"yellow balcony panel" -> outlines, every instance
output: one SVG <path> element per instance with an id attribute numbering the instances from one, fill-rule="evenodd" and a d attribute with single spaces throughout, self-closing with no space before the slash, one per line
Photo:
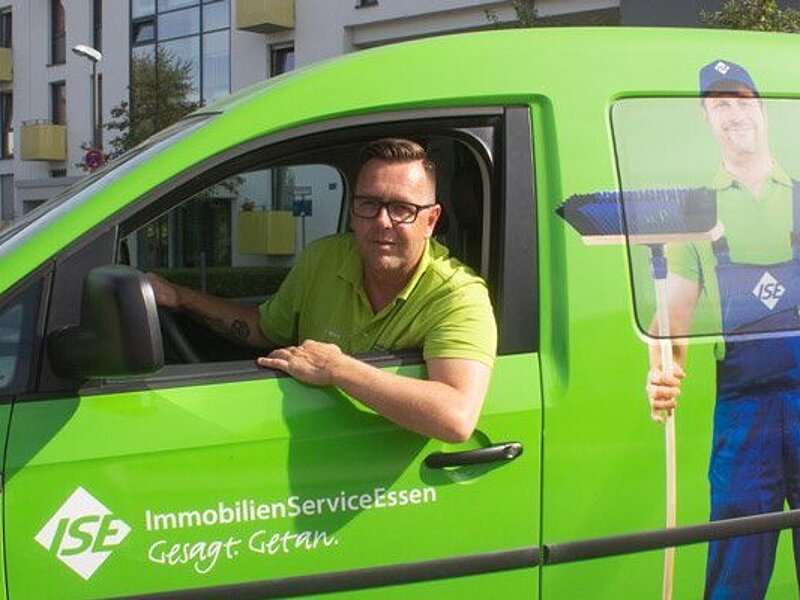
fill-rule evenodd
<path id="1" fill-rule="evenodd" d="M 0 47 L 0 82 L 13 82 L 13 54 L 12 49 Z"/>
<path id="2" fill-rule="evenodd" d="M 23 160 L 38 161 L 58 161 L 65 160 L 67 156 L 66 145 L 67 132 L 66 126 L 46 123 L 37 123 L 27 124 L 23 123 L 21 127 L 21 155 Z"/>
<path id="3" fill-rule="evenodd" d="M 236 28 L 261 33 L 270 33 L 294 28 L 294 0 L 236 0 Z"/>
<path id="4" fill-rule="evenodd" d="M 291 211 L 269 210 L 271 211 L 246 211 L 238 213 L 237 234 L 237 246 L 240 253 L 247 254 L 276 255 L 292 255 L 295 251 L 295 222 Z"/>

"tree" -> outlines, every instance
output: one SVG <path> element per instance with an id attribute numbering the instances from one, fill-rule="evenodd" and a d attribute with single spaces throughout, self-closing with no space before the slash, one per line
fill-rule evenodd
<path id="1" fill-rule="evenodd" d="M 198 103 L 190 99 L 193 92 L 192 66 L 190 60 L 182 60 L 163 47 L 159 47 L 154 53 L 136 56 L 131 60 L 131 71 L 130 102 L 124 101 L 110 110 L 112 119 L 104 126 L 107 130 L 119 133 L 110 141 L 111 149 L 110 156 L 115 157 L 135 146 L 158 131 L 175 122 L 198 107 Z"/>
<path id="2" fill-rule="evenodd" d="M 800 31 L 800 11 L 792 8 L 779 8 L 777 0 L 724 0 L 721 10 L 714 12 L 701 12 L 701 21 L 704 25 L 714 28 L 763 31 L 771 31 L 795 33 Z"/>
<path id="3" fill-rule="evenodd" d="M 515 26 L 521 28 L 544 27 L 561 27 L 579 25 L 619 25 L 619 17 L 607 11 L 597 11 L 587 17 L 583 16 L 580 20 L 570 19 L 568 15 L 557 18 L 551 17 L 543 18 L 539 16 L 535 4 L 536 0 L 512 0 L 511 5 L 516 15 Z M 487 8 L 484 12 L 488 20 L 496 27 L 501 27 L 500 17 L 492 10 Z"/>
<path id="4" fill-rule="evenodd" d="M 533 0 L 512 0 L 512 6 L 517 16 L 517 26 L 522 28 L 527 27 L 534 27 L 541 26 Z M 492 9 L 486 9 L 484 12 L 488 20 L 496 27 L 500 27 L 500 18 Z"/>
<path id="5" fill-rule="evenodd" d="M 534 5 L 534 0 L 512 0 L 512 5 L 517 15 L 519 27 L 532 27 L 539 26 L 537 10 Z"/>

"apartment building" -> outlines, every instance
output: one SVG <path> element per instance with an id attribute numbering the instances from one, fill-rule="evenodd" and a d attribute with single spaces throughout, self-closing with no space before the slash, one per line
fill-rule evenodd
<path id="1" fill-rule="evenodd" d="M 189 100 L 205 104 L 248 85 L 302 65 L 370 47 L 425 36 L 516 25 L 517 15 L 510 1 L 455 0 L 0 0 L 0 221 L 11 221 L 80 179 L 99 162 L 113 135 L 102 126 L 110 121 L 112 108 L 130 100 L 129 91 L 136 82 L 135 64 L 156 64 L 165 54 L 190 64 Z M 535 5 L 540 19 L 572 24 L 694 25 L 701 9 L 713 10 L 720 2 L 694 0 L 538 0 Z"/>

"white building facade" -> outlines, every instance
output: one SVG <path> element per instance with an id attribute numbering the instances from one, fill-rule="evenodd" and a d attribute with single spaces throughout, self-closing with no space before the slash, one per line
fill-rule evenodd
<path id="1" fill-rule="evenodd" d="M 86 175 L 87 149 L 97 146 L 108 152 L 114 133 L 96 125 L 110 122 L 112 108 L 129 101 L 129 88 L 135 84 L 131 66 L 137 58 L 154 59 L 162 49 L 190 65 L 192 101 L 206 103 L 283 71 L 346 53 L 393 42 L 447 33 L 514 26 L 517 16 L 510 1 L 453 0 L 0 0 L 0 222 L 13 220 Z M 644 23 L 648 0 L 538 0 L 535 4 L 538 18 L 568 23 L 619 24 L 628 12 Z M 93 65 L 92 59 L 71 49 L 81 44 L 102 52 L 102 60 Z M 675 0 L 688 15 L 697 15 L 696 0 Z M 94 116 L 94 101 L 100 117 Z"/>

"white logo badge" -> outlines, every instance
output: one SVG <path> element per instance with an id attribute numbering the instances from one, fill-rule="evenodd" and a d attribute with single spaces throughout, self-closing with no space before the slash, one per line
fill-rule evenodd
<path id="1" fill-rule="evenodd" d="M 770 273 L 765 271 L 763 275 L 752 291 L 753 295 L 761 301 L 769 310 L 773 310 L 785 293 L 786 289 L 783 285 L 774 278 Z"/>
<path id="2" fill-rule="evenodd" d="M 730 66 L 724 62 L 722 61 L 718 61 L 720 62 L 717 62 L 714 68 L 716 71 L 723 75 L 723 76 L 727 74 L 730 69 Z"/>
<path id="3" fill-rule="evenodd" d="M 110 555 L 114 547 L 118 546 L 132 530 L 123 520 L 114 517 L 110 510 L 83 488 L 79 486 L 63 504 L 35 537 L 36 541 L 84 579 L 88 580 Z"/>

